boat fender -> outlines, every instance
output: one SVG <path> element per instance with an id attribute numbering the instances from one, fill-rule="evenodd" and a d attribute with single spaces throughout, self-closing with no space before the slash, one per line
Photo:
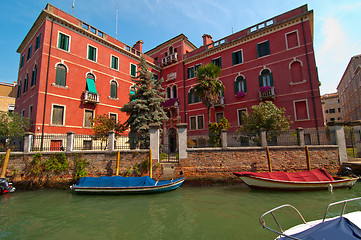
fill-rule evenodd
<path id="1" fill-rule="evenodd" d="M 328 190 L 329 192 L 333 193 L 333 186 L 330 184 L 329 183 Z"/>

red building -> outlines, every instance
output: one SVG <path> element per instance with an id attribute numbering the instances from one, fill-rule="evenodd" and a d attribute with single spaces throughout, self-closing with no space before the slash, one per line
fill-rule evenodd
<path id="1" fill-rule="evenodd" d="M 225 86 L 225 91 L 219 102 L 212 111 L 211 121 L 215 122 L 225 116 L 231 124 L 230 131 L 234 131 L 242 124 L 241 115 L 253 105 L 265 100 L 271 100 L 279 107 L 284 107 L 294 123 L 291 127 L 316 128 L 323 127 L 323 120 L 318 77 L 313 48 L 313 13 L 305 5 L 275 17 L 216 41 L 209 35 L 203 34 L 203 45 L 198 48 L 187 39 L 186 35 L 181 34 L 144 53 L 152 72 L 164 78 L 164 86 L 168 100 L 165 105 L 170 118 L 164 126 L 166 141 L 174 141 L 176 123 L 186 122 L 190 133 L 207 133 L 207 111 L 192 89 L 196 85 L 195 72 L 199 66 L 212 62 L 222 68 L 221 80 Z M 71 131 L 78 133 L 88 133 L 91 127 L 87 117 L 105 113 L 124 122 L 127 117 L 118 110 L 127 101 L 130 88 L 132 84 L 131 76 L 136 74 L 136 66 L 142 53 L 142 41 L 138 41 L 132 48 L 97 29 L 48 4 L 42 12 L 21 44 L 18 51 L 21 55 L 18 82 L 20 86 L 16 103 L 16 111 L 33 120 L 35 133 L 64 133 Z"/>

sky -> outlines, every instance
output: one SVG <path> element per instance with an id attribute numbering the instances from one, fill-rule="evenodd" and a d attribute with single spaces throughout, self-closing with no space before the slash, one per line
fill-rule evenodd
<path id="1" fill-rule="evenodd" d="M 73 10 L 73 1 L 75 1 L 74 16 L 106 33 L 131 46 L 139 40 L 143 40 L 143 51 L 145 52 L 170 39 L 182 33 L 186 35 L 191 42 L 199 48 L 202 44 L 202 34 L 210 34 L 215 41 L 268 19 L 308 3 L 308 9 L 314 11 L 314 49 L 321 87 L 321 94 L 336 92 L 338 84 L 352 56 L 361 54 L 361 0 L 237 0 L 0 0 L 0 27 L 1 31 L 0 48 L 2 55 L 0 59 L 0 82 L 12 83 L 17 80 L 20 56 L 16 51 L 37 18 L 48 2 L 49 3 L 72 15 Z M 118 8 L 118 20 L 116 25 L 117 13 Z"/>

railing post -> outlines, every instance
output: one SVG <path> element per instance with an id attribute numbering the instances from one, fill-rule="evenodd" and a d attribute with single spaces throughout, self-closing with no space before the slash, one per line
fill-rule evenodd
<path id="1" fill-rule="evenodd" d="M 150 135 L 150 148 L 152 151 L 152 160 L 157 162 L 158 164 L 159 162 L 159 154 L 160 136 L 160 126 L 157 124 L 151 124 L 149 125 L 150 131 L 149 129 Z"/>
<path id="2" fill-rule="evenodd" d="M 267 147 L 267 143 L 266 130 L 263 128 L 261 128 L 260 131 L 260 139 L 261 147 Z"/>
<path id="3" fill-rule="evenodd" d="M 188 158 L 187 153 L 187 126 L 189 126 L 185 123 L 179 123 L 177 124 L 178 132 L 178 137 L 179 155 L 179 160 L 183 159 L 187 159 Z"/>
<path id="4" fill-rule="evenodd" d="M 354 123 L 357 124 L 353 126 L 354 136 L 354 141 L 356 145 L 357 153 L 357 158 L 360 158 L 361 156 L 361 121 L 359 120 Z"/>
<path id="5" fill-rule="evenodd" d="M 74 148 L 74 137 L 75 133 L 73 132 L 67 132 L 67 139 L 66 152 L 71 153 L 69 152 L 73 152 Z"/>
<path id="6" fill-rule="evenodd" d="M 302 147 L 306 146 L 305 145 L 304 133 L 304 129 L 302 127 L 298 127 L 297 129 L 296 127 L 297 135 L 298 145 Z"/>
<path id="7" fill-rule="evenodd" d="M 113 152 L 115 148 L 114 144 L 115 138 L 115 132 L 113 131 L 109 131 L 108 136 L 108 151 L 112 152 L 112 150 Z"/>
<path id="8" fill-rule="evenodd" d="M 330 131 L 334 131 L 335 133 L 335 137 L 336 143 L 338 146 L 339 152 L 339 156 L 340 164 L 341 164 L 348 159 L 347 153 L 346 140 L 345 141 L 344 123 L 340 121 L 334 121 L 336 122 L 331 122 L 328 124 L 330 127 Z"/>
<path id="9" fill-rule="evenodd" d="M 228 144 L 227 141 L 227 131 L 226 129 L 222 129 L 221 132 L 221 137 L 222 149 L 227 149 Z"/>
<path id="10" fill-rule="evenodd" d="M 29 153 L 31 151 L 33 139 L 33 133 L 29 132 L 26 132 L 24 136 L 24 153 Z"/>

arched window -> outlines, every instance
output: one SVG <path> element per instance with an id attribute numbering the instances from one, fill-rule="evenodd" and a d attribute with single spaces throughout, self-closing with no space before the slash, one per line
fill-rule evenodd
<path id="1" fill-rule="evenodd" d="M 173 47 L 171 45 L 168 50 L 169 55 L 173 54 Z"/>
<path id="2" fill-rule="evenodd" d="M 27 92 L 28 84 L 28 79 L 29 77 L 27 73 L 26 76 L 24 80 L 23 93 L 26 93 Z"/>
<path id="3" fill-rule="evenodd" d="M 236 95 L 238 92 L 242 92 L 246 93 L 247 91 L 246 79 L 242 76 L 238 76 L 235 81 L 234 84 L 234 91 Z"/>
<path id="4" fill-rule="evenodd" d="M 260 87 L 271 86 L 273 86 L 273 78 L 272 74 L 268 69 L 264 69 L 263 71 L 262 69 L 261 75 L 259 77 L 259 83 Z"/>
<path id="5" fill-rule="evenodd" d="M 37 70 L 37 65 L 35 65 L 32 73 L 31 86 L 34 86 L 36 84 Z"/>
<path id="6" fill-rule="evenodd" d="M 87 82 L 86 89 L 86 90 L 90 92 L 90 93 L 97 94 L 97 92 L 95 82 L 95 75 L 91 73 L 88 73 L 86 77 Z"/>
<path id="7" fill-rule="evenodd" d="M 167 87 L 166 90 L 166 98 L 171 98 L 171 91 L 170 87 Z"/>
<path id="8" fill-rule="evenodd" d="M 129 88 L 130 94 L 130 95 L 135 94 L 136 90 L 135 85 L 133 85 Z"/>
<path id="9" fill-rule="evenodd" d="M 110 86 L 110 97 L 113 98 L 117 98 L 117 85 L 116 81 L 112 80 L 114 81 L 111 81 Z"/>
<path id="10" fill-rule="evenodd" d="M 56 67 L 56 75 L 55 84 L 59 86 L 64 86 L 65 88 L 66 84 L 66 77 L 67 71 L 66 66 L 62 64 L 58 64 Z"/>
<path id="11" fill-rule="evenodd" d="M 301 82 L 303 81 L 302 66 L 300 62 L 298 61 L 296 61 L 292 63 L 291 66 L 292 82 L 296 83 L 297 82 Z"/>
<path id="12" fill-rule="evenodd" d="M 173 98 L 177 98 L 177 88 L 175 84 L 172 88 L 172 96 Z"/>
<path id="13" fill-rule="evenodd" d="M 19 80 L 19 82 L 17 92 L 17 98 L 20 98 L 21 94 L 21 86 L 22 88 L 21 80 Z"/>
<path id="14" fill-rule="evenodd" d="M 196 94 L 194 88 L 190 89 L 190 90 L 188 94 L 188 104 L 196 103 L 201 101 L 200 97 Z"/>

